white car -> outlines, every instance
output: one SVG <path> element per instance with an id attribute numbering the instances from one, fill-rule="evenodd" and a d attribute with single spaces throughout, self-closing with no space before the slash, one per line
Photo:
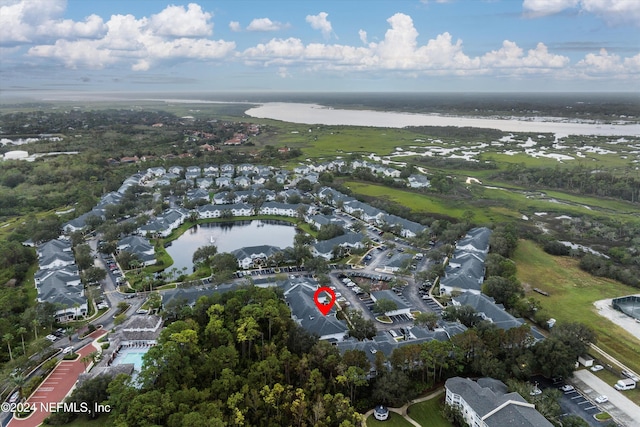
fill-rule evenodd
<path id="1" fill-rule="evenodd" d="M 53 342 L 57 340 L 57 337 L 51 334 L 50 334 L 45 337 L 45 338 L 50 341 Z"/>
<path id="2" fill-rule="evenodd" d="M 542 390 L 541 390 L 535 386 L 530 393 L 531 396 L 536 396 L 542 394 Z"/>
<path id="3" fill-rule="evenodd" d="M 608 401 L 608 397 L 604 395 L 601 395 L 596 398 L 595 397 L 595 402 L 600 404 L 605 403 Z"/>
<path id="4" fill-rule="evenodd" d="M 68 346 L 63 349 L 62 353 L 65 354 L 73 353 L 73 348 L 72 346 Z"/>
<path id="5" fill-rule="evenodd" d="M 602 365 L 595 365 L 590 368 L 590 369 L 592 372 L 596 372 L 600 371 L 604 369 Z"/>
<path id="6" fill-rule="evenodd" d="M 574 389 L 574 387 L 570 385 L 567 384 L 561 387 L 560 388 L 561 391 L 566 392 L 573 391 Z"/>

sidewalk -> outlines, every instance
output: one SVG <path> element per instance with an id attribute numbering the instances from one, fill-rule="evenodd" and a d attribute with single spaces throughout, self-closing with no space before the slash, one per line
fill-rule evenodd
<path id="1" fill-rule="evenodd" d="M 410 417 L 407 413 L 408 407 L 414 404 L 433 399 L 434 398 L 440 395 L 444 392 L 444 388 L 441 388 L 427 395 L 413 400 L 399 408 L 394 408 L 388 407 L 389 412 L 394 412 L 400 415 L 404 418 L 411 424 L 417 427 L 423 427 Z M 367 426 L 366 420 L 372 415 L 374 410 L 373 409 L 366 412 L 363 416 L 362 426 L 365 427 Z"/>
<path id="2" fill-rule="evenodd" d="M 98 330 L 88 335 L 95 340 L 87 344 L 77 351 L 79 356 L 76 360 L 70 361 L 61 361 L 37 389 L 27 400 L 28 406 L 35 406 L 35 411 L 27 418 L 21 419 L 13 418 L 8 425 L 10 427 L 34 427 L 39 426 L 50 413 L 45 411 L 41 410 L 41 405 L 60 402 L 68 395 L 74 386 L 80 374 L 85 372 L 85 366 L 81 359 L 85 356 L 97 350 L 92 343 L 97 339 L 106 334 L 107 332 L 102 330 Z"/>

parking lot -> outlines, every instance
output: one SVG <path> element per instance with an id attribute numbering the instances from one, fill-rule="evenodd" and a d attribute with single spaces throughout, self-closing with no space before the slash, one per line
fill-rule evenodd
<path id="1" fill-rule="evenodd" d="M 562 394 L 561 398 L 559 402 L 561 409 L 561 414 L 560 418 L 570 415 L 575 415 L 585 420 L 590 426 L 597 427 L 603 425 L 592 417 L 601 411 L 593 401 L 584 395 L 582 391 L 572 387 L 572 389 L 564 391 L 561 388 L 569 384 L 564 381 L 560 380 L 553 381 L 540 376 L 537 376 L 531 379 L 530 383 L 537 383 L 540 389 L 553 388 L 559 390 Z"/>
<path id="2" fill-rule="evenodd" d="M 581 391 L 574 389 L 570 391 L 563 392 L 563 397 L 560 401 L 560 405 L 563 411 L 563 414 L 574 414 L 579 416 L 586 420 L 590 425 L 597 426 L 601 424 L 592 417 L 592 416 L 602 411 L 597 406 L 583 395 Z M 591 420 L 594 422 L 589 422 Z"/>

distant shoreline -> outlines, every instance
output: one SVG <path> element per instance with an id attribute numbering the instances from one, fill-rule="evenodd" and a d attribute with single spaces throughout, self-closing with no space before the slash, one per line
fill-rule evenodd
<path id="1" fill-rule="evenodd" d="M 527 120 L 520 118 L 484 118 L 431 114 L 426 114 L 364 110 L 338 109 L 315 104 L 287 103 L 269 102 L 248 110 L 244 113 L 252 117 L 271 119 L 303 124 L 340 125 L 391 128 L 402 128 L 410 126 L 445 126 L 487 128 L 496 129 L 506 132 L 525 132 L 552 133 L 559 136 L 572 135 L 630 136 L 640 136 L 640 124 L 611 124 L 581 123 L 577 120 L 562 118 L 546 118 L 532 117 Z"/>
<path id="2" fill-rule="evenodd" d="M 625 136 L 640 137 L 640 124 L 633 115 L 629 116 L 632 120 L 623 119 L 604 122 L 600 120 L 591 120 L 583 118 L 570 118 L 548 114 L 536 115 L 534 111 L 524 115 L 499 113 L 487 117 L 468 112 L 451 112 L 445 107 L 443 112 L 439 109 L 432 112 L 412 112 L 395 109 L 393 105 L 387 105 L 387 110 L 367 105 L 367 101 L 342 107 L 340 98 L 336 107 L 329 106 L 334 102 L 327 99 L 298 98 L 289 100 L 265 99 L 259 94 L 249 95 L 243 98 L 243 94 L 219 94 L 212 99 L 200 99 L 208 95 L 192 93 L 172 94 L 135 94 L 102 93 L 82 94 L 50 94 L 38 100 L 42 102 L 106 102 L 155 102 L 169 104 L 212 104 L 247 105 L 245 114 L 251 117 L 278 120 L 286 122 L 312 125 L 353 126 L 388 128 L 399 128 L 419 126 L 488 128 L 508 132 L 552 133 L 559 137 L 572 135 Z M 607 94 L 582 94 L 597 98 Z M 572 100 L 578 104 L 586 102 Z M 498 94 L 489 94 L 491 98 Z M 529 94 L 533 97 L 541 94 Z M 455 102 L 464 102 L 459 99 Z"/>

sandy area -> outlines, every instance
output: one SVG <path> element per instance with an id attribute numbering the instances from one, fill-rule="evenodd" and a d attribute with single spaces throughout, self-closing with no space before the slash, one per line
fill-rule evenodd
<path id="1" fill-rule="evenodd" d="M 594 305 L 598 311 L 598 314 L 610 320 L 623 328 L 640 340 L 640 323 L 634 319 L 619 311 L 615 310 L 612 306 L 612 299 L 606 299 L 594 302 Z"/>

